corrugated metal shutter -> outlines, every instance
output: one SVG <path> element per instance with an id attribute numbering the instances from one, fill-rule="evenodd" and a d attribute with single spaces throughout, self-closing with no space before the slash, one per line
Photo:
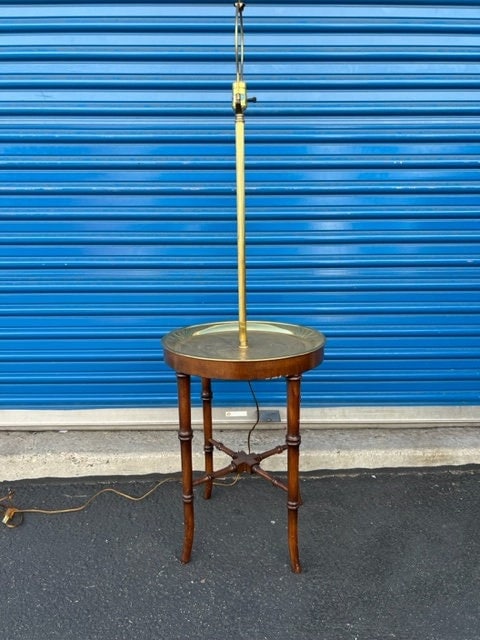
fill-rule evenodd
<path id="1" fill-rule="evenodd" d="M 173 406 L 176 402 L 174 375 L 163 366 L 159 337 L 173 328 L 199 322 L 235 318 L 236 307 L 233 116 L 230 107 L 233 72 L 233 3 L 99 3 L 14 1 L 2 6 L 0 26 L 0 101 L 1 181 L 0 192 L 1 406 L 6 407 L 56 407 Z M 479 404 L 480 306 L 479 286 L 480 230 L 480 9 L 477 2 L 319 2 L 302 4 L 274 1 L 247 4 L 245 19 L 247 36 L 246 75 L 251 94 L 259 100 L 247 112 L 247 174 L 249 318 L 300 323 L 321 329 L 329 338 L 325 364 L 305 377 L 304 406 Z M 242 385 L 223 385 L 216 402 L 242 406 L 250 398 Z M 259 384 L 260 399 L 271 405 L 281 400 L 284 386 L 263 391 Z"/>

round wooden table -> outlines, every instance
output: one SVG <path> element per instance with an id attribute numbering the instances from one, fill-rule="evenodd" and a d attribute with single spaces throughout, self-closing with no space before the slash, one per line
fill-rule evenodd
<path id="1" fill-rule="evenodd" d="M 300 387 L 302 374 L 322 363 L 325 341 L 323 334 L 299 325 L 265 322 L 248 322 L 248 345 L 244 347 L 238 344 L 238 322 L 222 322 L 190 326 L 170 332 L 162 339 L 165 362 L 176 371 L 178 388 L 179 427 L 184 511 L 184 539 L 181 559 L 185 564 L 190 560 L 194 534 L 194 485 L 205 484 L 205 498 L 210 499 L 214 480 L 230 473 L 246 472 L 264 477 L 287 492 L 288 522 L 288 543 L 292 572 L 301 572 L 298 548 L 298 510 L 301 503 L 299 487 L 300 409 Z M 218 379 L 234 381 L 268 379 L 285 377 L 287 387 L 287 430 L 285 443 L 259 454 L 233 451 L 213 438 L 211 379 Z M 192 441 L 190 377 L 199 376 L 202 381 L 203 422 L 205 465 L 205 474 L 194 480 L 192 466 Z M 287 485 L 260 468 L 261 460 L 287 450 Z M 231 464 L 215 472 L 213 465 L 213 451 L 215 447 L 231 456 Z"/>

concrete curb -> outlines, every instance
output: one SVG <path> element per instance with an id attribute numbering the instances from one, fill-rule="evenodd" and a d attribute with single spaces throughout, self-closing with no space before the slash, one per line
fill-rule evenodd
<path id="1" fill-rule="evenodd" d="M 179 446 L 176 431 L 135 431 L 0 432 L 0 481 L 9 481 L 50 477 L 65 478 L 92 476 L 143 475 L 154 473 L 169 474 L 180 471 Z M 323 430 L 302 428 L 301 469 L 304 472 L 327 469 L 418 467 L 480 464 L 480 429 L 447 427 L 418 429 L 331 429 Z M 266 450 L 282 442 L 284 437 L 284 430 L 260 430 L 252 437 L 252 449 L 256 451 Z M 216 437 L 233 449 L 246 449 L 246 431 L 216 431 Z M 194 442 L 194 467 L 199 470 L 203 467 L 202 434 L 196 431 Z M 273 471 L 285 471 L 286 457 L 282 455 L 273 457 L 264 463 L 264 467 Z M 223 465 L 227 458 L 217 453 L 217 465 Z"/>

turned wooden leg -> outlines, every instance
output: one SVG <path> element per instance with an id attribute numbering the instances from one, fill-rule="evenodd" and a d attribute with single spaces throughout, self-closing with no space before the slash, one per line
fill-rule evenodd
<path id="1" fill-rule="evenodd" d="M 192 441 L 193 435 L 191 423 L 191 403 L 190 376 L 182 373 L 177 373 L 178 396 L 179 408 L 179 431 L 178 436 L 180 441 L 181 451 L 182 483 L 183 493 L 184 517 L 184 537 L 183 548 L 181 559 L 181 563 L 188 563 L 190 559 L 192 549 L 194 534 L 193 478 L 192 461 Z"/>
<path id="2" fill-rule="evenodd" d="M 286 380 L 287 384 L 287 434 L 286 438 L 287 450 L 288 499 L 288 542 L 291 566 L 293 573 L 299 573 L 302 571 L 299 558 L 298 541 L 298 510 L 301 503 L 299 485 L 299 449 L 301 440 L 300 433 L 300 391 L 301 375 L 287 376 Z"/>
<path id="3" fill-rule="evenodd" d="M 205 464 L 205 469 L 206 475 L 212 476 L 207 480 L 205 482 L 204 495 L 205 499 L 209 499 L 212 495 L 213 481 L 213 473 L 214 469 L 213 464 L 213 455 L 214 447 L 211 441 L 213 436 L 212 419 L 212 403 L 211 380 L 206 378 L 202 378 L 202 391 L 203 413 L 204 446 Z"/>

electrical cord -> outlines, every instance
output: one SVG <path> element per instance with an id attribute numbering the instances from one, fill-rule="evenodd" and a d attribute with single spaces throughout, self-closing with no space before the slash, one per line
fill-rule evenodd
<path id="1" fill-rule="evenodd" d="M 258 425 L 260 421 L 260 409 L 258 400 L 251 381 L 247 381 L 255 404 L 256 410 L 256 420 L 255 422 L 248 432 L 247 441 L 248 454 L 251 454 L 251 437 L 253 433 Z"/>
<path id="2" fill-rule="evenodd" d="M 112 493 L 118 496 L 131 501 L 139 502 L 147 498 L 161 486 L 169 482 L 178 481 L 178 479 L 173 477 L 169 477 L 158 482 L 141 496 L 134 496 L 110 487 L 105 488 L 98 491 L 82 504 L 74 507 L 58 509 L 20 508 L 13 505 L 14 491 L 9 491 L 7 495 L 0 499 L 0 508 L 5 513 L 2 522 L 9 528 L 15 528 L 22 524 L 24 514 L 32 514 L 53 515 L 73 513 L 77 513 L 85 509 L 97 498 L 101 495 L 107 493 Z"/>
<path id="3" fill-rule="evenodd" d="M 21 525 L 24 519 L 24 514 L 55 515 L 77 513 L 84 510 L 96 499 L 101 495 L 107 493 L 111 493 L 127 500 L 135 502 L 139 502 L 147 498 L 163 485 L 170 482 L 181 482 L 180 478 L 172 477 L 167 477 L 156 483 L 142 495 L 136 496 L 126 493 L 112 487 L 107 487 L 98 491 L 80 505 L 74 507 L 57 509 L 25 508 L 16 507 L 13 503 L 15 492 L 11 490 L 4 496 L 0 498 L 0 517 L 2 516 L 2 523 L 9 528 L 14 529 Z M 238 482 L 240 474 L 237 474 L 233 481 L 228 482 L 220 480 L 214 482 L 215 486 L 231 487 Z"/>

